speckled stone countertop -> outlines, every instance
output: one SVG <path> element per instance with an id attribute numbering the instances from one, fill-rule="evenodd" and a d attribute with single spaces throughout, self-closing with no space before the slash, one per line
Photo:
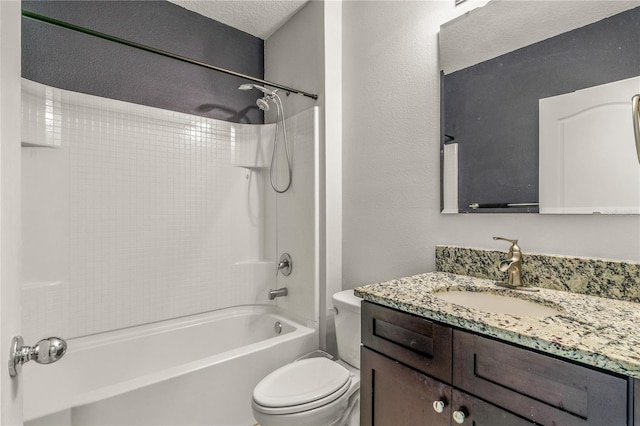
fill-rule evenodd
<path id="1" fill-rule="evenodd" d="M 358 287 L 354 293 L 366 300 L 464 329 L 500 339 L 578 362 L 640 379 L 640 304 L 636 303 L 541 288 L 539 292 L 514 291 L 497 286 L 490 280 L 442 272 L 434 272 Z M 435 297 L 432 293 L 453 290 L 477 291 L 504 294 L 522 299 L 536 301 L 560 311 L 559 315 L 547 317 L 527 317 L 483 312 L 450 303 Z"/>

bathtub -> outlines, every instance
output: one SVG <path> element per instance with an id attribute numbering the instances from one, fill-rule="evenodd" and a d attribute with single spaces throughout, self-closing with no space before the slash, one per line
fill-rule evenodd
<path id="1" fill-rule="evenodd" d="M 28 364 L 23 367 L 24 387 L 24 418 L 28 425 L 54 424 L 83 425 L 251 425 L 255 423 L 251 413 L 251 393 L 258 381 L 271 371 L 318 347 L 317 331 L 280 316 L 274 306 L 261 306 L 236 307 L 92 336 L 69 340 L 67 354 L 58 363 L 46 366 Z M 281 323 L 281 332 L 277 335 L 274 324 Z"/>

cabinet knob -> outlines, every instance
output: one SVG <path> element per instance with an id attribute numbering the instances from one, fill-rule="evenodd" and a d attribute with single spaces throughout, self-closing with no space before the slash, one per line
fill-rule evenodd
<path id="1" fill-rule="evenodd" d="M 443 413 L 444 409 L 446 406 L 446 400 L 442 399 L 440 400 L 434 401 L 432 405 L 435 412 L 439 413 Z"/>
<path id="2" fill-rule="evenodd" d="M 67 348 L 67 344 L 63 339 L 55 337 L 40 340 L 36 345 L 32 347 L 24 345 L 24 339 L 20 336 L 16 336 L 11 340 L 11 345 L 9 359 L 9 369 L 10 377 L 16 377 L 21 371 L 23 363 L 33 360 L 40 364 L 50 364 L 56 362 L 65 355 Z"/>
<path id="3" fill-rule="evenodd" d="M 453 411 L 452 416 L 455 423 L 459 424 L 463 424 L 468 414 L 465 408 L 460 408 L 459 410 Z"/>

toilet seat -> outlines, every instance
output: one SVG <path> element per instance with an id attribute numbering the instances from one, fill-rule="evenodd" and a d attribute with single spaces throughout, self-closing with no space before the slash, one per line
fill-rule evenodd
<path id="1" fill-rule="evenodd" d="M 342 396 L 351 386 L 352 375 L 346 368 L 337 363 L 326 358 L 311 358 L 289 364 L 276 370 L 264 378 L 256 387 L 253 394 L 253 405 L 256 410 L 266 414 L 291 414 L 309 410 L 329 404 Z"/>

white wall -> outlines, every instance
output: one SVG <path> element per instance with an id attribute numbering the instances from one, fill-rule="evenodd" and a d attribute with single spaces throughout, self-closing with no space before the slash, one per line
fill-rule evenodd
<path id="1" fill-rule="evenodd" d="M 285 121 L 287 130 L 289 147 L 293 161 L 291 186 L 285 193 L 276 194 L 268 182 L 264 188 L 268 212 L 265 230 L 267 234 L 265 252 L 272 253 L 271 257 L 277 261 L 283 253 L 289 253 L 292 258 L 292 268 L 289 277 L 278 273 L 275 284 L 279 288 L 288 288 L 288 296 L 276 299 L 277 305 L 286 310 L 290 316 L 314 328 L 318 327 L 318 298 L 319 286 L 317 275 L 316 255 L 317 251 L 316 212 L 317 186 L 316 172 L 318 168 L 317 160 L 319 108 L 312 108 L 290 117 Z M 281 174 L 274 173 L 274 182 L 280 190 L 284 189 L 288 181 L 286 162 L 275 162 Z M 281 134 L 278 138 L 281 148 L 283 140 Z"/>
<path id="2" fill-rule="evenodd" d="M 16 125 L 20 119 L 20 111 L 18 107 L 20 100 L 20 54 L 21 34 L 20 1 L 0 1 L 0 238 L 0 335 L 2 352 L 0 358 L 3 367 L 0 373 L 0 425 L 14 425 L 22 423 L 22 377 L 10 379 L 8 370 L 9 346 L 12 338 L 21 333 L 21 301 L 19 283 L 20 263 L 20 230 L 21 226 L 20 207 L 20 127 Z M 25 342 L 30 345 L 35 342 Z"/>
<path id="3" fill-rule="evenodd" d="M 439 134 L 440 118 L 437 33 L 440 25 L 474 7 L 474 2 L 468 1 L 455 9 L 452 1 L 345 1 L 343 12 L 343 287 L 349 288 L 368 283 L 435 270 L 435 244 L 445 244 L 506 250 L 505 245 L 490 239 L 495 235 L 518 238 L 524 252 L 548 253 L 636 261 L 640 260 L 640 216 L 558 216 L 515 214 L 439 215 Z"/>
<path id="4" fill-rule="evenodd" d="M 342 104 L 341 75 L 341 49 L 342 3 L 338 1 L 316 1 L 311 1 L 265 42 L 265 79 L 318 94 L 318 101 L 295 95 L 283 98 L 286 114 L 290 115 L 314 105 L 320 106 L 320 143 L 318 147 L 320 166 L 318 171 L 317 226 L 318 239 L 316 246 L 318 254 L 317 275 L 319 282 L 319 304 L 321 347 L 334 351 L 331 336 L 327 348 L 325 338 L 327 334 L 332 335 L 332 318 L 327 316 L 326 308 L 330 305 L 331 295 L 341 289 L 341 227 L 342 223 L 341 208 L 342 197 L 341 192 L 341 137 Z M 330 230 L 325 239 L 325 229 Z"/>
<path id="5" fill-rule="evenodd" d="M 322 1 L 311 1 L 265 41 L 265 79 L 319 95 L 318 101 L 298 95 L 283 96 L 283 101 L 287 117 L 317 105 L 323 107 L 325 95 L 324 90 L 325 59 L 324 54 L 324 6 Z"/>
<path id="6" fill-rule="evenodd" d="M 325 44 L 325 116 L 326 120 L 325 131 L 325 184 L 326 243 L 325 247 L 326 259 L 325 275 L 326 289 L 324 296 L 325 304 L 324 308 L 332 306 L 332 295 L 342 289 L 342 130 L 342 29 L 342 1 L 325 1 L 325 24 L 324 28 Z M 325 349 L 335 353 L 334 316 L 324 309 L 327 316 L 326 334 L 320 337 L 326 337 Z"/>

